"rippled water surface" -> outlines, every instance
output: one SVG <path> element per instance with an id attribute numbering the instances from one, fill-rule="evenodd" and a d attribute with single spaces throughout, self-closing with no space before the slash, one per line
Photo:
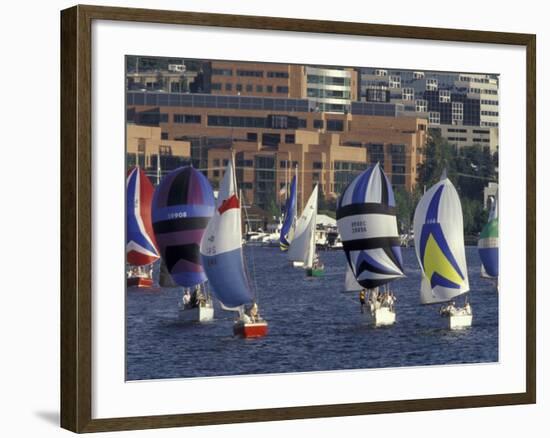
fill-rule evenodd
<path id="1" fill-rule="evenodd" d="M 269 323 L 269 336 L 259 339 L 243 339 L 232 335 L 233 315 L 216 307 L 215 321 L 205 323 L 183 323 L 178 321 L 178 301 L 182 296 L 179 288 L 164 288 L 155 292 L 127 289 L 127 380 L 309 371 L 488 362 L 498 362 L 498 296 L 491 282 L 480 278 L 479 258 L 475 247 L 468 247 L 466 251 L 474 316 L 472 328 L 454 331 L 440 328 L 439 306 L 423 306 L 419 304 L 420 271 L 412 248 L 403 249 L 403 254 L 407 278 L 393 282 L 397 303 L 397 323 L 392 327 L 375 329 L 366 325 L 360 313 L 357 294 L 341 294 L 345 272 L 345 258 L 342 251 L 321 252 L 321 259 L 325 262 L 326 274 L 323 278 L 307 278 L 303 270 L 290 267 L 284 254 L 278 248 L 246 247 L 245 251 L 250 273 L 255 273 L 261 313 Z"/>

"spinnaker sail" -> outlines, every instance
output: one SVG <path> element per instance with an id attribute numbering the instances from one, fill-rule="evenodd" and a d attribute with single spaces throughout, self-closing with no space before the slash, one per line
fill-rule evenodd
<path id="1" fill-rule="evenodd" d="M 336 214 L 337 218 L 337 226 L 341 236 L 346 257 L 350 268 L 358 283 L 364 288 L 371 289 L 390 282 L 403 276 L 403 265 L 396 216 L 396 206 L 394 194 L 390 182 L 378 163 L 358 175 L 344 190 L 338 201 Z"/>
<path id="2" fill-rule="evenodd" d="M 357 281 L 348 263 L 346 266 L 346 270 L 344 286 L 344 291 L 347 292 L 355 292 L 359 291 L 363 288 L 362 287 Z"/>
<path id="3" fill-rule="evenodd" d="M 228 164 L 219 190 L 217 207 L 201 241 L 200 248 L 201 259 L 212 291 L 216 298 L 227 308 L 236 308 L 251 304 L 254 300 L 254 294 L 247 277 L 244 262 L 244 256 L 242 248 L 241 211 L 240 201 L 238 197 L 233 163 L 231 159 Z"/>
<path id="4" fill-rule="evenodd" d="M 137 266 L 143 266 L 153 263 L 160 258 L 160 255 L 155 240 L 151 217 L 151 204 L 153 196 L 154 188 L 144 171 L 137 167 L 130 169 L 127 175 L 127 203 L 126 248 L 127 262 L 132 265 Z"/>
<path id="5" fill-rule="evenodd" d="M 465 252 L 463 230 L 463 218 L 460 200 L 456 189 L 448 178 L 444 177 L 440 181 L 430 188 L 421 198 L 415 211 L 413 227 L 414 231 L 414 239 L 416 255 L 422 271 L 421 293 L 420 297 L 423 304 L 447 302 L 460 295 L 469 291 L 469 284 Z"/>
<path id="6" fill-rule="evenodd" d="M 492 204 L 487 224 L 482 229 L 478 243 L 478 249 L 482 264 L 482 268 L 485 272 L 486 276 L 496 278 L 499 276 L 499 236 L 498 213 L 497 199 L 495 198 Z"/>
<path id="7" fill-rule="evenodd" d="M 170 274 L 176 283 L 184 287 L 192 287 L 206 281 L 206 277 L 200 259 L 199 245 L 208 223 L 214 212 L 215 202 L 213 191 L 207 179 L 202 173 L 191 167 L 187 166 L 176 169 L 165 176 L 155 191 L 152 210 L 153 227 L 162 257 Z"/>

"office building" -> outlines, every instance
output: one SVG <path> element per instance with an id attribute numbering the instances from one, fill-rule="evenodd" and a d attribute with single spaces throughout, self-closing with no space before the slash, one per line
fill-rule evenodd
<path id="1" fill-rule="evenodd" d="M 189 142 L 192 164 L 205 172 L 214 187 L 218 186 L 232 149 L 235 154 L 239 184 L 247 201 L 265 209 L 271 202 L 282 203 L 278 193 L 284 192 L 285 185 L 297 165 L 299 176 L 299 206 L 303 206 L 315 184 L 319 183 L 325 197 L 333 198 L 339 195 L 348 183 L 371 163 L 380 162 L 394 186 L 410 190 L 415 186 L 417 165 L 422 162 L 428 122 L 422 118 L 401 116 L 402 106 L 390 103 L 357 102 L 351 105 L 348 113 L 319 112 L 312 110 L 307 99 L 213 95 L 128 92 L 127 96 L 128 118 L 133 122 L 145 119 L 159 127 L 161 140 Z"/>

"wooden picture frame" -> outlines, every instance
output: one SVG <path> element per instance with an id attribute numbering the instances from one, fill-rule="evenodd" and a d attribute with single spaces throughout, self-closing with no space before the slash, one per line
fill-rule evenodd
<path id="1" fill-rule="evenodd" d="M 524 34 L 325 21 L 265 17 L 88 6 L 76 6 L 61 12 L 61 382 L 61 426 L 75 432 L 89 432 L 265 421 L 373 414 L 535 403 L 536 399 L 536 105 L 536 35 Z M 92 259 L 91 255 L 92 235 L 92 155 L 91 151 L 92 119 L 91 73 L 92 69 L 92 24 L 93 20 L 104 20 L 288 31 L 377 37 L 400 38 L 523 46 L 526 50 L 526 118 L 527 170 L 526 255 L 527 259 L 526 308 L 526 391 L 522 393 L 357 403 L 171 415 L 92 419 Z"/>

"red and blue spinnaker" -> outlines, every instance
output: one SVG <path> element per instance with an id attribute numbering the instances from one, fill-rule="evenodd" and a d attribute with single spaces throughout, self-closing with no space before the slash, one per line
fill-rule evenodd
<path id="1" fill-rule="evenodd" d="M 144 266 L 155 262 L 160 256 L 155 242 L 151 218 L 151 204 L 154 192 L 154 188 L 144 171 L 137 167 L 130 169 L 127 175 L 127 206 L 126 251 L 128 263 L 135 266 Z"/>

